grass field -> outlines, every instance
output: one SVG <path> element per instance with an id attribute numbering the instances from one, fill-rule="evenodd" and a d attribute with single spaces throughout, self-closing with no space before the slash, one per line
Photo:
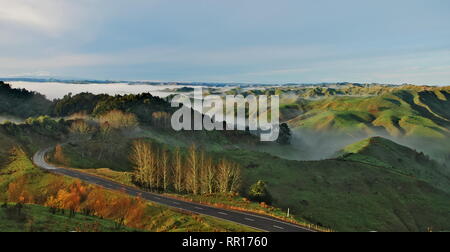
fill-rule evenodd
<path id="1" fill-rule="evenodd" d="M 62 213 L 54 214 L 51 213 L 48 208 L 37 205 L 25 205 L 23 209 L 19 213 L 14 204 L 9 204 L 6 208 L 4 204 L 0 209 L 0 231 L 5 232 L 134 232 L 139 230 L 123 227 L 119 227 L 114 221 L 101 219 L 96 217 L 86 216 L 78 214 L 73 217 L 69 217 L 68 212 L 64 216 Z"/>
<path id="2" fill-rule="evenodd" d="M 330 228 L 339 231 L 425 231 L 431 227 L 435 230 L 447 230 L 450 225 L 450 207 L 449 194 L 437 189 L 425 181 L 413 177 L 400 174 L 377 164 L 367 164 L 359 161 L 341 160 L 329 160 L 304 162 L 284 160 L 259 153 L 239 150 L 224 154 L 244 164 L 245 170 L 245 188 L 259 180 L 267 181 L 269 190 L 275 199 L 274 205 L 283 209 L 290 208 L 292 212 L 298 219 Z"/>

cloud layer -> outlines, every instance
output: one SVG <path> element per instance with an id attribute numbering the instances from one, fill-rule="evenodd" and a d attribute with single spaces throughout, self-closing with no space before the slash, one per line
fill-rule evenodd
<path id="1" fill-rule="evenodd" d="M 0 0 L 0 76 L 15 76 L 25 73 L 48 73 L 60 76 L 107 79 L 149 79 L 194 81 L 265 82 L 263 83 L 342 81 L 350 81 L 396 83 L 426 83 L 435 84 L 450 83 L 450 34 L 450 3 L 437 0 L 424 1 L 416 0 L 380 1 L 368 3 L 355 0 L 332 1 L 280 0 L 213 1 L 209 0 L 131 0 L 126 2 L 119 0 Z"/>

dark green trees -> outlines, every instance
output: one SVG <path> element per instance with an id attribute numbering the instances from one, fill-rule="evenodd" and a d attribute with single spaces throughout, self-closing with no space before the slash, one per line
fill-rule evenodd
<path id="1" fill-rule="evenodd" d="M 265 182 L 260 180 L 256 183 L 250 187 L 248 194 L 249 199 L 253 201 L 262 203 L 263 202 L 267 204 L 271 204 L 272 202 L 272 197 L 267 188 L 267 186 Z"/>
<path id="2" fill-rule="evenodd" d="M 0 81 L 0 114 L 22 118 L 25 118 L 37 116 L 44 115 L 48 113 L 51 105 L 51 102 L 46 99 L 43 95 L 33 92 L 28 91 L 24 89 L 13 89 L 10 85 Z"/>
<path id="3" fill-rule="evenodd" d="M 292 133 L 289 127 L 286 123 L 282 123 L 280 126 L 280 134 L 278 139 L 277 142 L 282 145 L 287 145 L 291 144 L 292 134 Z"/>

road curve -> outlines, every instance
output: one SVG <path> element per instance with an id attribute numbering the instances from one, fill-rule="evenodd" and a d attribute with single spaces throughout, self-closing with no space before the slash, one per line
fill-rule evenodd
<path id="1" fill-rule="evenodd" d="M 131 187 L 120 184 L 109 180 L 85 173 L 70 169 L 60 168 L 47 163 L 45 159 L 46 153 L 52 149 L 48 148 L 49 149 L 42 150 L 36 153 L 33 158 L 34 165 L 53 173 L 79 179 L 88 183 L 97 185 L 110 190 L 120 191 L 134 197 L 139 196 L 144 199 L 155 203 L 190 212 L 209 216 L 233 222 L 259 230 L 269 232 L 314 232 L 300 226 L 269 217 L 259 215 L 236 211 L 227 210 L 179 200 L 174 199 L 161 195 L 147 192 Z"/>

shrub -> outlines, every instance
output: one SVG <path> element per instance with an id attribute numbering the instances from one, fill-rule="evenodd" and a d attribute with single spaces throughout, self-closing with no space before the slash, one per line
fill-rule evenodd
<path id="1" fill-rule="evenodd" d="M 251 186 L 249 191 L 248 196 L 250 200 L 255 201 L 261 203 L 263 202 L 267 204 L 271 204 L 272 202 L 272 197 L 270 193 L 267 188 L 267 184 L 263 181 L 258 181 L 258 182 Z"/>

